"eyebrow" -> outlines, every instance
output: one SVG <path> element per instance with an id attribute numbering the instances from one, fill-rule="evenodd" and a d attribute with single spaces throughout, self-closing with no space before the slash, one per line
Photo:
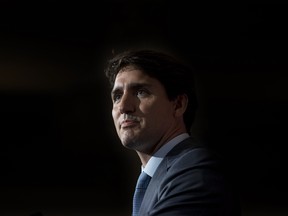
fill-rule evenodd
<path id="1" fill-rule="evenodd" d="M 136 90 L 142 88 L 148 88 L 152 86 L 151 84 L 145 83 L 130 83 L 132 84 L 128 84 L 128 89 L 132 89 Z M 112 95 L 122 90 L 123 88 L 124 87 L 119 87 L 121 86 L 117 87 L 113 89 L 112 88 L 111 95 Z"/>

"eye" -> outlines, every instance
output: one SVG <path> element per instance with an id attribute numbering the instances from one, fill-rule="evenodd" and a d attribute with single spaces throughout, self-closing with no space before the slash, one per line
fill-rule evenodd
<path id="1" fill-rule="evenodd" d="M 137 96 L 140 97 L 145 97 L 151 94 L 150 93 L 147 89 L 138 89 L 137 92 Z"/>
<path id="2" fill-rule="evenodd" d="M 112 98 L 113 102 L 116 102 L 120 100 L 122 95 L 121 93 L 117 93 L 113 94 Z"/>

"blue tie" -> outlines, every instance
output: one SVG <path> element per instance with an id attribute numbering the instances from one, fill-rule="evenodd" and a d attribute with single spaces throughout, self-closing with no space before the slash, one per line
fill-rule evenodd
<path id="1" fill-rule="evenodd" d="M 143 198 L 147 187 L 150 181 L 151 177 L 148 175 L 143 171 L 142 172 L 139 177 L 137 182 L 134 194 L 133 201 L 133 211 L 132 216 L 138 216 L 138 214 L 142 201 Z"/>

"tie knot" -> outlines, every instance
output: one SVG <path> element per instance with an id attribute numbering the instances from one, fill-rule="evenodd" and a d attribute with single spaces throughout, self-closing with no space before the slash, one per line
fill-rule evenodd
<path id="1" fill-rule="evenodd" d="M 137 183 L 136 188 L 139 189 L 143 189 L 147 188 L 148 185 L 151 178 L 150 176 L 143 171 L 142 172 L 139 177 Z"/>

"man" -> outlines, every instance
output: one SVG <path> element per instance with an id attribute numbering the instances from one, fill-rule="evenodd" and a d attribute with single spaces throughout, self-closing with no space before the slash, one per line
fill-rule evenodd
<path id="1" fill-rule="evenodd" d="M 148 188 L 141 194 L 145 194 L 143 200 L 134 201 L 132 214 L 142 216 L 152 216 L 156 215 L 171 216 L 189 215 L 194 216 L 225 216 L 238 215 L 238 211 L 234 211 L 233 200 L 220 162 L 214 153 L 193 139 L 190 133 L 190 129 L 193 122 L 196 109 L 196 97 L 192 70 L 175 58 L 164 53 L 153 50 L 131 50 L 119 54 L 109 60 L 105 72 L 111 84 L 111 96 L 113 104 L 112 115 L 117 133 L 124 147 L 135 150 L 142 162 L 142 173 L 149 177 L 145 184 Z"/>

